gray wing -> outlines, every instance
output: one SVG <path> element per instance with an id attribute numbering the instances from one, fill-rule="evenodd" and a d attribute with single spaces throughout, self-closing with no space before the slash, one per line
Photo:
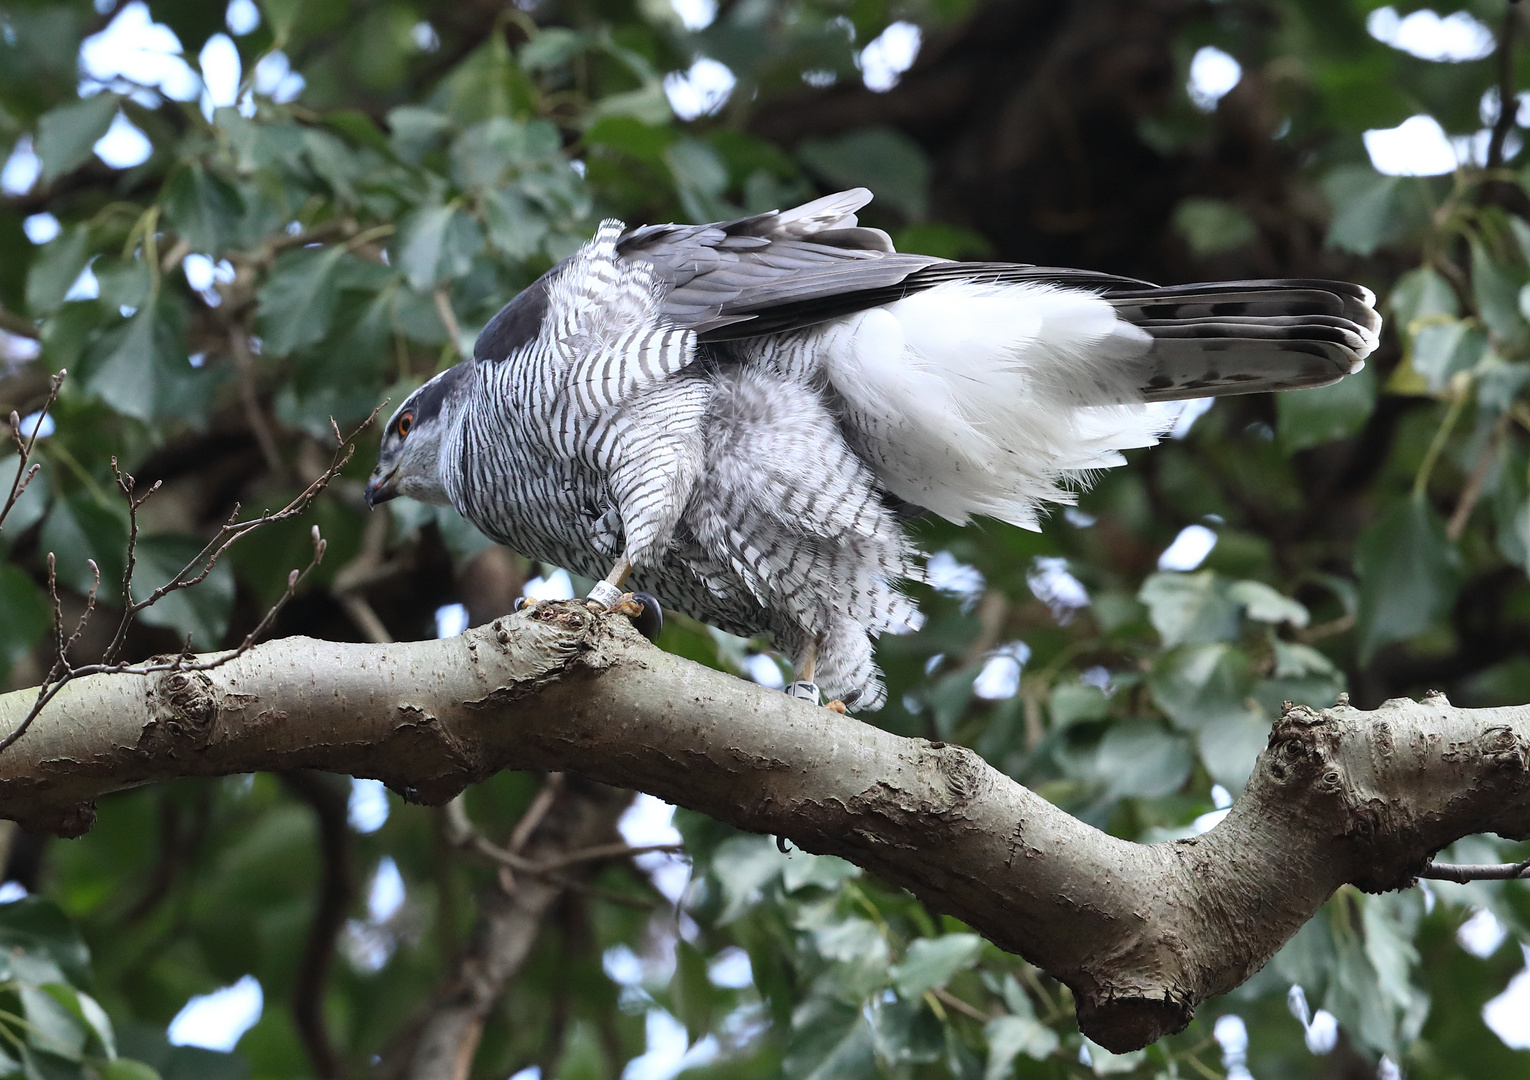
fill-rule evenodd
<path id="1" fill-rule="evenodd" d="M 669 290 L 663 301 L 664 314 L 677 325 L 697 330 L 702 341 L 724 341 L 792 330 L 884 304 L 948 280 L 1037 281 L 1095 289 L 1146 287 L 1146 283 L 1105 274 L 1013 264 L 958 263 L 930 256 L 896 252 L 886 232 L 859 225 L 855 213 L 873 198 L 867 189 L 859 188 L 831 195 L 796 208 L 705 225 L 655 225 L 629 230 L 617 244 L 620 256 L 648 260 Z"/>

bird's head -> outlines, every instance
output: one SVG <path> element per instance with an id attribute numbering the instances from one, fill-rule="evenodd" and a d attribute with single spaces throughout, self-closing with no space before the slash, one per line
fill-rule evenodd
<path id="1" fill-rule="evenodd" d="M 384 431 L 377 464 L 366 486 L 365 497 L 369 508 L 402 495 L 432 504 L 447 504 L 449 500 L 441 476 L 441 449 L 465 381 L 468 363 L 461 363 L 434 377 L 409 396 L 390 418 Z"/>

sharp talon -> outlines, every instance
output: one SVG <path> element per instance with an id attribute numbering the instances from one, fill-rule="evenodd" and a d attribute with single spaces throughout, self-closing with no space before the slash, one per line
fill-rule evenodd
<path id="1" fill-rule="evenodd" d="M 792 850 L 787 841 L 784 837 L 777 835 L 775 840 L 778 851 L 784 854 L 789 854 Z"/>
<path id="2" fill-rule="evenodd" d="M 842 715 L 848 714 L 848 708 L 845 701 L 836 699 L 836 700 L 825 703 L 824 707 L 829 710 Z"/>
<path id="3" fill-rule="evenodd" d="M 520 596 L 515 602 L 514 607 L 514 611 L 519 612 L 534 605 L 537 602 L 532 598 L 528 596 Z"/>
<path id="4" fill-rule="evenodd" d="M 635 605 L 638 609 L 637 613 L 631 616 L 635 629 L 651 642 L 656 642 L 662 632 L 663 624 L 663 609 L 658 600 L 650 594 L 640 592 L 626 595 L 622 603 Z"/>

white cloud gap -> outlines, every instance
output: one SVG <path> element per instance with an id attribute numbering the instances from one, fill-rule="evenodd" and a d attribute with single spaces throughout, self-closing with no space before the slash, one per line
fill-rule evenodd
<path id="1" fill-rule="evenodd" d="M 390 814 L 390 805 L 386 787 L 381 781 L 365 778 L 353 778 L 351 791 L 348 800 L 348 820 L 350 827 L 359 833 L 367 834 L 375 832 L 385 824 Z"/>
<path id="2" fill-rule="evenodd" d="M 132 168 L 146 161 L 153 152 L 152 142 L 119 110 L 105 134 L 94 144 L 93 149 L 97 157 L 110 167 L 118 169 Z"/>
<path id="3" fill-rule="evenodd" d="M 665 77 L 663 83 L 666 96 L 675 115 L 682 120 L 692 120 L 715 113 L 725 105 L 736 85 L 736 76 L 727 66 L 714 59 L 703 57 L 696 60 L 686 72 L 670 72 Z"/>
<path id="4" fill-rule="evenodd" d="M 1196 524 L 1185 527 L 1159 557 L 1158 568 L 1162 571 L 1192 571 L 1199 567 L 1217 544 L 1217 534 L 1205 526 Z"/>
<path id="5" fill-rule="evenodd" d="M 1238 61 L 1228 53 L 1208 44 L 1199 49 L 1192 58 L 1186 90 L 1193 104 L 1201 111 L 1210 112 L 1214 110 L 1221 99 L 1241 81 L 1242 69 Z"/>
<path id="6" fill-rule="evenodd" d="M 865 86 L 875 92 L 885 92 L 893 88 L 917 58 L 922 42 L 922 32 L 917 25 L 901 20 L 891 24 L 860 52 L 858 60 Z"/>
<path id="7" fill-rule="evenodd" d="M 1373 10 L 1367 18 L 1367 30 L 1374 39 L 1421 59 L 1439 62 L 1462 62 L 1482 59 L 1492 54 L 1496 46 L 1494 34 L 1490 28 L 1465 11 L 1457 11 L 1445 17 L 1430 9 L 1417 10 L 1403 17 L 1390 5 Z"/>
<path id="8" fill-rule="evenodd" d="M 238 982 L 207 994 L 192 997 L 172 1021 L 168 1030 L 169 1041 L 175 1045 L 195 1046 L 225 1052 L 232 1051 L 244 1033 L 258 1022 L 263 1012 L 263 991 L 260 983 L 251 975 L 245 975 Z"/>

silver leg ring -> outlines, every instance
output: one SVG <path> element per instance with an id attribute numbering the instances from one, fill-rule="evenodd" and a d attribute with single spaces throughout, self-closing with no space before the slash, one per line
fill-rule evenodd
<path id="1" fill-rule="evenodd" d="M 820 692 L 815 682 L 807 681 L 796 681 L 789 684 L 784 688 L 784 692 L 790 697 L 816 705 L 820 703 Z"/>
<path id="2" fill-rule="evenodd" d="M 600 581 L 595 584 L 588 596 L 589 600 L 595 602 L 608 609 L 620 599 L 623 594 L 621 589 L 606 581 Z"/>

